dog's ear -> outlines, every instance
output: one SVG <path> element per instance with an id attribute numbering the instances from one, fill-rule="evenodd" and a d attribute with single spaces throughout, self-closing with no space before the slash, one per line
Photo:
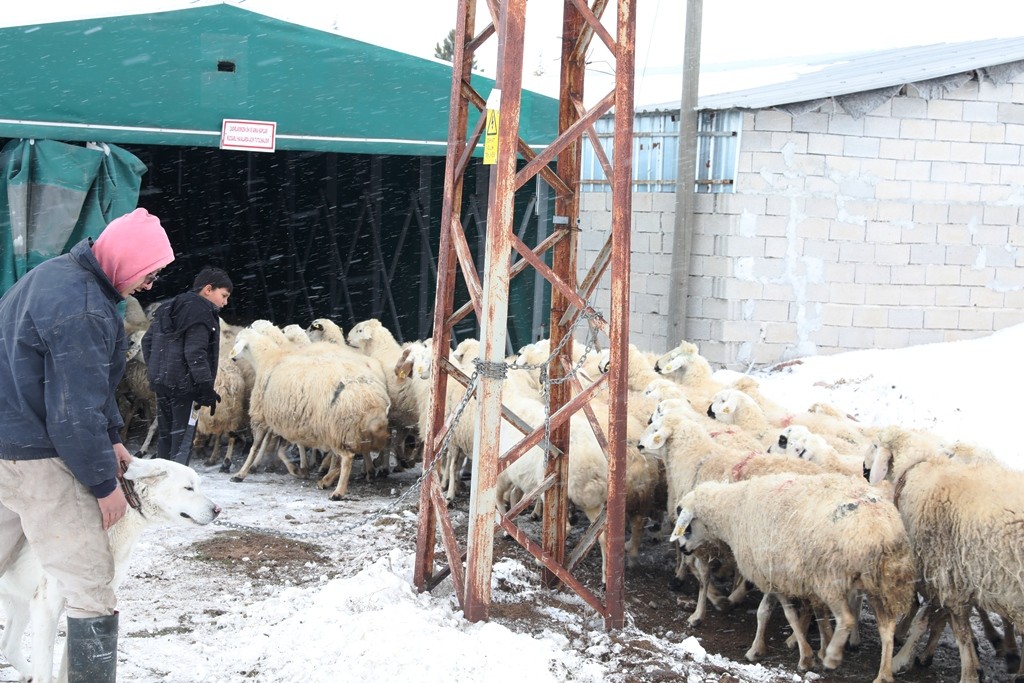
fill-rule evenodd
<path id="1" fill-rule="evenodd" d="M 129 465 L 128 469 L 124 472 L 123 478 L 135 481 L 146 478 L 159 478 L 167 475 L 167 471 L 166 467 L 167 461 L 163 461 L 151 459 L 134 458 Z"/>

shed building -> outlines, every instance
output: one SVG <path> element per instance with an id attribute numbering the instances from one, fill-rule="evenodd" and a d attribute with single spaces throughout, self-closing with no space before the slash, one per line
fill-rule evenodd
<path id="1" fill-rule="evenodd" d="M 857 55 L 780 84 L 700 98 L 697 181 L 685 333 L 713 363 L 739 369 L 801 356 L 874 348 L 893 348 L 978 337 L 1024 321 L 1024 38 L 917 47 Z M 679 343 L 666 337 L 673 254 L 679 104 L 638 107 L 635 121 L 631 342 L 658 351 Z M 598 164 L 587 165 L 585 156 L 581 267 L 593 261 L 608 232 L 607 196 Z"/>

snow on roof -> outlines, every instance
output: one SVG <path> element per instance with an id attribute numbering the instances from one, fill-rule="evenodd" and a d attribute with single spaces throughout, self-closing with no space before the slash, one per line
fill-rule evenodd
<path id="1" fill-rule="evenodd" d="M 758 109 L 873 91 L 1006 65 L 1024 60 L 1024 37 L 1016 37 L 899 48 L 873 52 L 852 54 L 832 63 L 800 72 L 793 70 L 776 72 L 781 78 L 768 84 L 727 92 L 712 93 L 700 96 L 698 108 L 702 110 L 743 109 Z M 638 113 L 654 113 L 680 110 L 678 100 L 635 107 Z"/>

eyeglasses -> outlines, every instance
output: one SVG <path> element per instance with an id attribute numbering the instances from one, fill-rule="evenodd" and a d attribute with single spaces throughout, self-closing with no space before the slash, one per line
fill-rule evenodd
<path id="1" fill-rule="evenodd" d="M 145 278 L 143 284 L 150 285 L 154 283 L 159 277 L 159 270 L 149 274 Z"/>

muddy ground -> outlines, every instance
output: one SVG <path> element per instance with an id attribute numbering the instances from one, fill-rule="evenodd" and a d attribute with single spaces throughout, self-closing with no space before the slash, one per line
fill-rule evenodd
<path id="1" fill-rule="evenodd" d="M 642 633 L 677 643 L 695 635 L 707 651 L 738 662 L 745 662 L 744 656 L 754 637 L 756 611 L 761 595 L 753 590 L 745 602 L 726 614 L 710 609 L 704 624 L 694 630 L 685 623 L 695 604 L 696 586 L 691 580 L 678 592 L 671 589 L 674 551 L 668 543 L 648 539 L 643 546 L 638 563 L 626 573 L 627 623 L 633 625 L 617 639 L 622 646 L 618 666 L 629 681 L 653 683 L 679 679 L 669 668 L 660 669 L 656 649 L 646 647 Z M 244 530 L 228 532 L 196 545 L 197 558 L 222 565 L 228 571 L 245 572 L 253 578 L 298 584 L 305 583 L 308 563 L 326 564 L 317 545 Z M 513 593 L 494 600 L 490 618 L 516 631 L 539 633 L 552 626 L 544 611 L 547 598 L 564 610 L 567 604 L 554 593 L 532 592 L 527 600 L 517 602 Z M 840 683 L 871 681 L 878 671 L 879 643 L 870 611 L 864 610 L 861 648 L 848 650 L 840 668 L 833 672 L 816 671 L 821 680 Z M 959 680 L 959 659 L 954 642 L 947 628 L 930 667 L 916 667 L 900 676 L 902 680 L 926 683 L 938 683 Z M 768 667 L 782 667 L 791 673 L 777 677 L 778 682 L 795 680 L 797 655 L 783 645 L 790 632 L 780 608 L 776 608 L 768 633 L 769 654 L 760 662 Z M 348 496 L 370 501 L 379 496 L 382 506 L 394 498 L 394 490 L 417 485 L 415 478 L 406 474 L 368 481 L 353 478 Z M 980 653 L 987 680 L 1011 680 L 990 644 L 981 637 Z M 595 549 L 583 562 L 576 575 L 592 590 L 600 584 L 600 558 Z M 496 537 L 495 558 L 512 557 L 530 565 L 529 555 L 512 539 Z M 453 522 L 464 543 L 468 495 L 461 496 L 450 510 Z M 401 530 L 401 542 L 415 543 L 415 526 L 411 523 Z M 539 537 L 539 523 L 523 520 L 523 525 L 534 539 Z M 203 466 L 200 461 L 196 468 L 209 476 L 229 476 Z M 583 524 L 578 522 L 569 541 L 571 545 L 583 534 Z M 583 619 L 596 619 L 596 615 L 585 606 L 578 607 Z M 723 669 L 719 682 L 741 681 Z M 417 496 L 411 495 L 409 508 L 414 509 Z M 439 546 L 437 555 L 441 563 L 445 557 Z M 352 471 L 362 472 L 358 462 Z M 331 505 L 324 493 L 324 506 Z M 811 643 L 817 648 L 816 632 Z"/>

